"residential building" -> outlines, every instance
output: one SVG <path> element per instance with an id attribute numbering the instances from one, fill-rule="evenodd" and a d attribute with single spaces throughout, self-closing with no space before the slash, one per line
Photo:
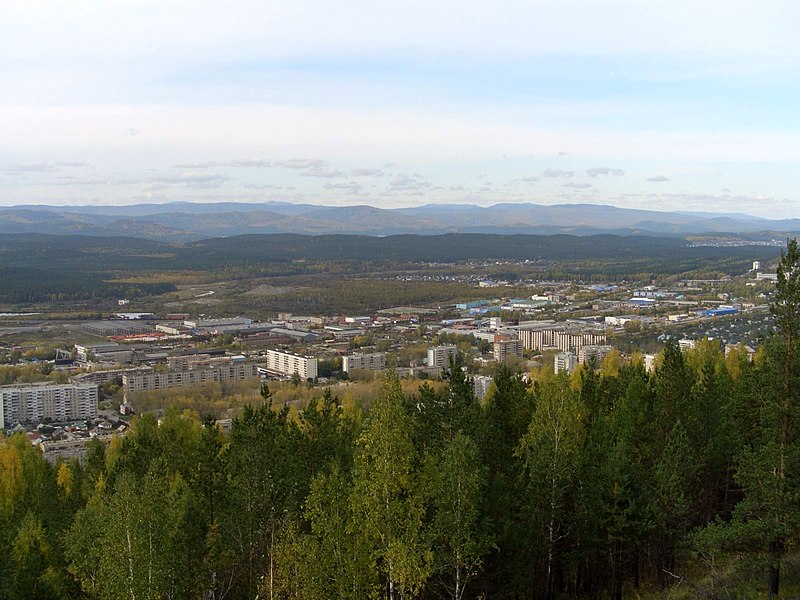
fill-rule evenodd
<path id="1" fill-rule="evenodd" d="M 277 375 L 290 376 L 296 373 L 303 379 L 316 379 L 318 372 L 318 362 L 316 358 L 300 356 L 289 352 L 274 350 L 266 350 L 266 370 Z"/>
<path id="2" fill-rule="evenodd" d="M 10 427 L 17 423 L 35 422 L 47 419 L 58 421 L 93 418 L 97 416 L 98 385 L 90 383 L 69 383 L 63 384 L 43 383 L 0 386 L 0 422 L 5 427 Z"/>
<path id="3" fill-rule="evenodd" d="M 554 370 L 556 374 L 564 371 L 571 374 L 577 365 L 577 357 L 571 352 L 561 352 L 563 353 L 556 354 L 554 358 Z"/>
<path id="4" fill-rule="evenodd" d="M 509 339 L 504 336 L 497 335 L 494 339 L 493 344 L 493 352 L 494 360 L 499 363 L 505 363 L 510 356 L 515 356 L 521 358 L 523 354 L 523 342 L 519 339 Z"/>
<path id="5" fill-rule="evenodd" d="M 522 343 L 524 348 L 540 351 L 549 348 L 557 348 L 563 352 L 572 351 L 577 351 L 584 345 L 606 344 L 606 336 L 604 332 L 597 330 L 582 330 L 578 328 L 569 329 L 565 326 L 555 326 L 551 325 L 546 327 L 529 327 L 518 330 L 518 336 Z"/>
<path id="6" fill-rule="evenodd" d="M 451 358 L 456 358 L 458 351 L 456 345 L 443 345 L 441 346 L 429 347 L 427 355 L 427 367 L 449 368 Z"/>
<path id="7" fill-rule="evenodd" d="M 258 364 L 239 361 L 227 360 L 214 363 L 200 363 L 187 365 L 164 372 L 136 374 L 123 374 L 123 386 L 126 393 L 133 393 L 183 387 L 210 382 L 228 382 L 259 378 Z"/>
<path id="8" fill-rule="evenodd" d="M 348 373 L 355 369 L 382 371 L 385 367 L 386 363 L 386 354 L 381 352 L 379 353 L 358 353 L 343 357 L 342 366 L 342 370 Z"/>
<path id="9" fill-rule="evenodd" d="M 577 359 L 579 364 L 590 364 L 593 360 L 595 367 L 599 367 L 604 359 L 613 349 L 613 347 L 608 345 L 586 345 L 579 348 Z"/>
<path id="10" fill-rule="evenodd" d="M 475 397 L 480 400 L 484 399 L 488 392 L 493 381 L 493 377 L 478 375 L 473 378 L 473 386 Z"/>

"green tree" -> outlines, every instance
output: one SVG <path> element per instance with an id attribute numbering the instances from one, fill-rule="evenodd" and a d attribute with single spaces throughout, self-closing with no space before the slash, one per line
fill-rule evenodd
<path id="1" fill-rule="evenodd" d="M 375 401 L 370 410 L 365 428 L 358 439 L 353 474 L 353 492 L 350 499 L 353 509 L 353 534 L 363 535 L 371 558 L 385 585 L 385 597 L 389 600 L 415 596 L 430 574 L 431 553 L 424 543 L 422 527 L 423 503 L 418 481 L 418 456 L 411 437 L 412 427 L 411 417 L 405 412 L 402 392 L 398 378 L 392 373 L 387 373 L 380 396 Z"/>
<path id="2" fill-rule="evenodd" d="M 437 586 L 450 599 L 461 600 L 465 595 L 468 584 L 473 580 L 480 570 L 484 556 L 490 551 L 493 539 L 481 510 L 485 500 L 487 475 L 478 446 L 469 436 L 460 431 L 435 455 L 429 455 L 426 459 L 429 501 L 433 514 L 430 531 L 433 548 L 433 573 Z"/>
<path id="3" fill-rule="evenodd" d="M 771 306 L 776 328 L 775 334 L 765 345 L 764 359 L 753 378 L 746 375 L 743 380 L 752 394 L 748 400 L 758 409 L 753 415 L 754 427 L 747 431 L 747 422 L 751 413 L 739 404 L 735 406 L 736 412 L 747 420 L 740 426 L 745 439 L 737 457 L 736 481 L 745 495 L 736 505 L 730 524 L 715 523 L 696 536 L 702 548 L 712 551 L 720 547 L 748 551 L 750 560 L 759 557 L 768 570 L 767 592 L 771 600 L 779 596 L 781 568 L 788 545 L 797 540 L 800 533 L 800 513 L 797 509 L 797 499 L 800 495 L 800 438 L 796 424 L 800 414 L 800 347 L 800 250 L 795 239 L 788 242 L 786 251 L 781 253 L 775 296 Z"/>
<path id="4" fill-rule="evenodd" d="M 531 533 L 543 550 L 543 577 L 548 598 L 552 598 L 557 592 L 555 575 L 559 560 L 559 550 L 570 536 L 572 507 L 570 498 L 572 488 L 576 485 L 585 430 L 579 397 L 571 388 L 565 375 L 551 379 L 539 388 L 537 395 L 536 410 L 527 432 L 523 438 L 518 452 L 524 461 L 529 493 L 528 509 L 533 515 L 531 522 L 538 525 Z"/>

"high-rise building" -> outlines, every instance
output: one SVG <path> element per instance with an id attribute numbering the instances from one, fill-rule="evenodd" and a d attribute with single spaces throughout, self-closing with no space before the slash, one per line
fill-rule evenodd
<path id="1" fill-rule="evenodd" d="M 379 353 L 358 353 L 343 357 L 342 366 L 343 371 L 349 373 L 351 370 L 356 369 L 381 371 L 385 368 L 386 362 L 386 354 L 381 352 Z"/>
<path id="2" fill-rule="evenodd" d="M 508 339 L 503 336 L 498 335 L 494 337 L 493 348 L 493 352 L 494 360 L 499 363 L 505 363 L 510 356 L 522 357 L 523 353 L 523 344 L 521 339 Z"/>
<path id="3" fill-rule="evenodd" d="M 304 357 L 288 352 L 273 350 L 267 350 L 266 355 L 266 367 L 267 371 L 280 375 L 291 376 L 296 373 L 303 379 L 316 379 L 318 372 L 318 362 L 316 358 L 310 357 Z"/>
<path id="4" fill-rule="evenodd" d="M 581 364 L 588 364 L 594 361 L 595 367 L 599 367 L 604 359 L 613 349 L 613 347 L 608 345 L 587 345 L 581 347 L 578 352 L 578 362 Z"/>
<path id="5" fill-rule="evenodd" d="M 0 420 L 4 427 L 10 427 L 17 423 L 30 423 L 47 419 L 58 421 L 93 418 L 97 416 L 98 392 L 98 384 L 86 383 L 68 383 L 64 384 L 44 383 L 33 383 L 2 386 L 0 388 Z"/>
<path id="6" fill-rule="evenodd" d="M 561 352 L 563 353 L 556 354 L 554 358 L 554 370 L 556 374 L 564 371 L 571 374 L 577 365 L 577 357 L 571 352 Z"/>
<path id="7" fill-rule="evenodd" d="M 443 345 L 429 348 L 427 355 L 428 359 L 427 364 L 429 368 L 437 367 L 440 368 L 445 368 L 449 367 L 451 357 L 455 358 L 458 351 L 456 345 Z"/>

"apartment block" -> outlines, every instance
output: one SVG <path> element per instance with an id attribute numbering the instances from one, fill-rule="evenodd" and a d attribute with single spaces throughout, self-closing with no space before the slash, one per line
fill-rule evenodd
<path id="1" fill-rule="evenodd" d="M 343 357 L 342 370 L 349 373 L 351 370 L 356 369 L 381 371 L 385 369 L 386 363 L 386 353 L 357 353 L 355 354 Z"/>
<path id="2" fill-rule="evenodd" d="M 17 423 L 35 422 L 47 419 L 58 421 L 93 418 L 97 416 L 98 394 L 98 385 L 90 383 L 70 383 L 64 384 L 42 383 L 33 383 L 3 386 L 0 387 L 0 422 L 5 427 L 10 427 Z"/>
<path id="3" fill-rule="evenodd" d="M 578 362 L 581 364 L 588 364 L 593 361 L 596 367 L 599 367 L 604 359 L 613 349 L 613 347 L 608 345 L 587 345 L 580 348 L 578 352 Z"/>
<path id="4" fill-rule="evenodd" d="M 572 351 L 577 352 L 583 345 L 602 345 L 606 343 L 606 336 L 604 332 L 593 330 L 584 331 L 562 327 L 555 327 L 551 326 L 540 328 L 528 328 L 518 330 L 518 337 L 525 349 L 541 351 L 548 348 L 557 348 L 563 352 Z"/>
<path id="5" fill-rule="evenodd" d="M 279 375 L 290 376 L 296 373 L 303 379 L 316 379 L 318 372 L 318 362 L 316 358 L 300 356 L 289 352 L 273 350 L 267 350 L 266 355 L 266 370 Z"/>
<path id="6" fill-rule="evenodd" d="M 523 353 L 523 342 L 519 339 L 507 339 L 501 336 L 496 336 L 493 343 L 493 352 L 494 360 L 499 363 L 505 363 L 509 357 L 513 356 L 518 357 L 522 357 Z"/>
<path id="7" fill-rule="evenodd" d="M 450 364 L 450 359 L 456 357 L 458 351 L 456 345 L 445 345 L 428 348 L 427 356 L 427 366 L 429 367 L 447 368 Z"/>
<path id="8" fill-rule="evenodd" d="M 577 367 L 577 357 L 571 352 L 561 352 L 563 353 L 556 354 L 554 358 L 554 369 L 555 373 L 559 373 L 563 371 L 570 373 Z"/>
<path id="9" fill-rule="evenodd" d="M 258 366 L 254 363 L 235 361 L 227 361 L 209 365 L 193 365 L 189 368 L 172 369 L 166 372 L 141 374 L 123 374 L 123 383 L 126 393 L 133 393 L 183 387 L 210 382 L 217 382 L 221 383 L 259 378 Z"/>

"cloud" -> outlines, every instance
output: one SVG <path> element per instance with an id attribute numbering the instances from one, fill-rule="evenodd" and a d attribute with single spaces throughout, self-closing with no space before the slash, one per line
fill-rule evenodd
<path id="1" fill-rule="evenodd" d="M 326 169 L 313 168 L 308 170 L 301 174 L 301 176 L 323 178 L 333 178 L 340 177 L 345 174 L 341 171 Z"/>
<path id="2" fill-rule="evenodd" d="M 224 164 L 224 166 L 238 167 L 257 168 L 264 168 L 271 167 L 272 165 L 271 161 L 266 160 L 252 159 L 238 159 Z"/>
<path id="3" fill-rule="evenodd" d="M 575 172 L 574 171 L 570 171 L 554 169 L 548 169 L 543 170 L 542 175 L 543 177 L 556 178 L 564 177 L 567 178 L 573 177 Z"/>
<path id="4" fill-rule="evenodd" d="M 238 159 L 230 161 L 206 161 L 195 163 L 180 163 L 173 165 L 174 168 L 193 169 L 203 169 L 223 167 L 265 168 L 272 167 L 272 161 L 256 159 Z"/>
<path id="5" fill-rule="evenodd" d="M 209 174 L 203 173 L 190 172 L 175 176 L 164 176 L 154 177 L 149 180 L 150 183 L 157 183 L 181 185 L 185 185 L 189 187 L 212 187 L 220 184 L 230 179 L 229 177 L 217 174 Z"/>
<path id="6" fill-rule="evenodd" d="M 430 183 L 422 179 L 419 174 L 408 175 L 398 174 L 393 177 L 389 185 L 388 190 L 390 192 L 412 192 L 417 193 L 431 188 L 432 187 Z"/>
<path id="7" fill-rule="evenodd" d="M 565 188 L 578 189 L 589 189 L 593 187 L 593 185 L 589 183 L 581 183 L 569 182 L 561 185 Z"/>
<path id="8" fill-rule="evenodd" d="M 536 182 L 540 180 L 540 178 L 535 176 L 524 176 L 514 181 L 518 181 L 526 183 L 532 183 Z"/>
<path id="9" fill-rule="evenodd" d="M 293 169 L 319 169 L 328 165 L 327 161 L 319 159 L 285 159 L 283 160 L 278 160 L 274 162 L 275 166 Z"/>
<path id="10" fill-rule="evenodd" d="M 464 186 L 460 185 L 453 185 L 449 187 L 450 191 L 464 191 Z"/>
<path id="11" fill-rule="evenodd" d="M 0 172 L 8 174 L 41 173 L 58 171 L 63 168 L 79 168 L 92 166 L 90 164 L 82 161 L 62 161 L 53 163 L 45 162 L 39 162 L 25 163 L 10 165 L 1 169 Z"/>
<path id="12" fill-rule="evenodd" d="M 607 176 L 611 175 L 616 176 L 623 176 L 626 172 L 622 169 L 617 169 L 605 167 L 600 168 L 594 168 L 586 170 L 586 174 L 593 178 L 600 176 Z"/>
<path id="13" fill-rule="evenodd" d="M 354 169 L 350 171 L 350 176 L 361 177 L 381 177 L 385 174 L 383 170 L 377 169 L 361 168 L 359 169 Z"/>
<path id="14" fill-rule="evenodd" d="M 134 137 L 139 135 L 140 131 L 139 129 L 133 128 L 128 128 L 123 131 L 121 135 L 129 137 Z"/>
<path id="15" fill-rule="evenodd" d="M 662 175 L 658 175 L 656 176 L 650 177 L 646 180 L 649 182 L 666 182 L 671 180 L 667 177 Z"/>
<path id="16" fill-rule="evenodd" d="M 3 172 L 10 174 L 39 173 L 55 171 L 57 169 L 57 165 L 53 163 L 35 162 L 37 163 L 29 163 L 10 165 L 4 168 Z"/>
<path id="17" fill-rule="evenodd" d="M 347 182 L 326 182 L 323 186 L 324 189 L 329 190 L 342 190 L 347 191 L 351 193 L 359 193 L 363 188 L 359 183 L 352 181 Z"/>

